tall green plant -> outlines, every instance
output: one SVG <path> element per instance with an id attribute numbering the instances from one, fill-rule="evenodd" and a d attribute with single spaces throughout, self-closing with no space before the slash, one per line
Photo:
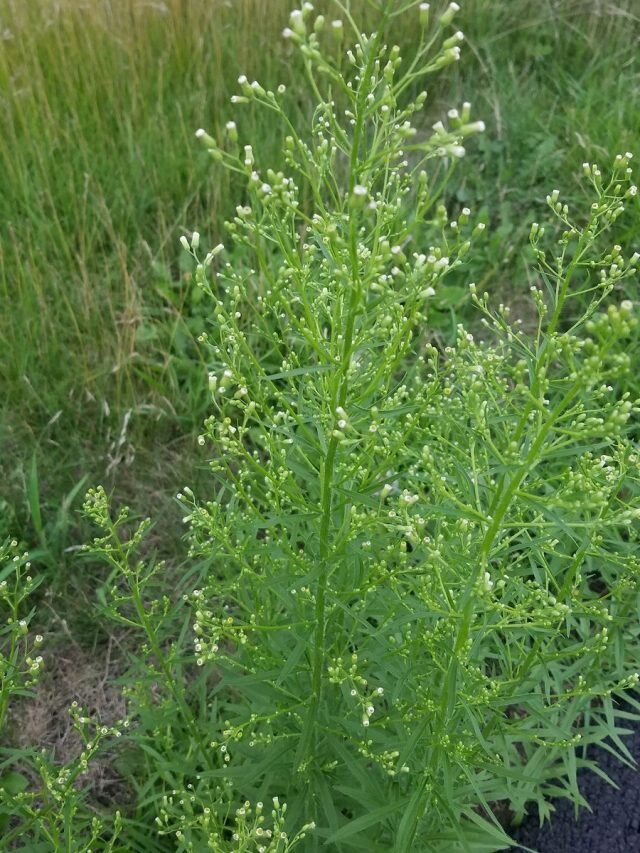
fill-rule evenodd
<path id="1" fill-rule="evenodd" d="M 147 761 L 143 801 L 181 850 L 281 850 L 293 840 L 307 850 L 500 850 L 511 842 L 494 814 L 494 803 L 506 799 L 518 820 L 532 800 L 546 816 L 551 794 L 582 803 L 576 771 L 594 765 L 585 748 L 608 737 L 625 760 L 616 695 L 637 683 L 638 645 L 638 453 L 629 434 L 629 418 L 639 407 L 620 389 L 632 365 L 623 345 L 637 323 L 633 303 L 615 300 L 620 285 L 636 273 L 639 259 L 617 246 L 601 256 L 595 244 L 635 198 L 629 154 L 617 157 L 606 180 L 596 165 L 584 164 L 595 202 L 585 218 L 569 210 L 555 191 L 546 199 L 559 228 L 531 227 L 531 241 L 541 269 L 531 294 L 537 329 L 531 336 L 470 282 L 469 296 L 485 320 L 484 341 L 459 327 L 456 346 L 440 348 L 429 332 L 430 302 L 453 270 L 461 276 L 484 227 L 469 210 L 446 208 L 446 180 L 465 153 L 466 139 L 483 128 L 464 103 L 424 133 L 415 119 L 427 99 L 418 81 L 458 61 L 463 35 L 448 32 L 458 8 L 453 2 L 430 24 L 428 3 L 384 2 L 377 32 L 362 34 L 345 4 L 338 20 L 313 19 L 310 2 L 294 12 L 284 35 L 299 53 L 317 107 L 307 135 L 298 134 L 287 118 L 285 90 L 269 91 L 241 76 L 234 104 L 264 108 L 287 128 L 285 173 L 262 163 L 259 141 L 246 145 L 230 120 L 224 141 L 197 131 L 216 162 L 246 179 L 246 192 L 227 230 L 244 262 L 226 263 L 222 244 L 200 259 L 198 233 L 182 241 L 197 263 L 196 280 L 212 301 L 211 331 L 201 336 L 213 363 L 209 381 L 213 409 L 199 442 L 212 447 L 212 493 L 207 501 L 183 490 L 192 554 L 205 556 L 211 568 L 200 588 L 185 595 L 193 613 L 173 647 L 165 641 L 176 624 L 172 599 L 154 591 L 161 567 L 140 564 L 133 554 L 143 529 L 127 540 L 125 514 L 111 521 L 104 491 L 90 492 L 86 509 L 106 532 L 93 546 L 114 566 L 109 612 L 147 635 L 132 701 L 140 720 L 136 736 Z M 417 53 L 408 59 L 386 40 L 396 18 L 411 14 L 424 30 Z M 273 827 L 265 829 L 263 803 L 274 801 Z M 190 632 L 194 643 L 193 669 L 182 648 Z"/>

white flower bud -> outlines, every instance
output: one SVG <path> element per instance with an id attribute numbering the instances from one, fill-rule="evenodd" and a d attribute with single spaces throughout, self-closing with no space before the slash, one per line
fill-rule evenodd
<path id="1" fill-rule="evenodd" d="M 290 23 L 291 27 L 296 34 L 303 37 L 306 33 L 306 27 L 304 21 L 302 10 L 294 9 L 290 15 Z"/>
<path id="2" fill-rule="evenodd" d="M 443 47 L 445 50 L 453 48 L 461 43 L 464 39 L 464 35 L 461 31 L 457 31 L 454 35 L 446 39 L 443 43 Z"/>
<path id="3" fill-rule="evenodd" d="M 211 148 L 216 148 L 217 146 L 215 141 L 203 128 L 199 128 L 195 133 L 196 138 L 203 141 L 205 144 Z"/>
<path id="4" fill-rule="evenodd" d="M 357 184 L 353 187 L 352 198 L 352 204 L 357 207 L 363 206 L 368 194 L 367 188 L 361 185 Z"/>
<path id="5" fill-rule="evenodd" d="M 440 22 L 441 26 L 445 26 L 449 24 L 453 19 L 458 11 L 460 10 L 460 6 L 456 2 L 452 2 L 445 11 L 440 18 Z"/>

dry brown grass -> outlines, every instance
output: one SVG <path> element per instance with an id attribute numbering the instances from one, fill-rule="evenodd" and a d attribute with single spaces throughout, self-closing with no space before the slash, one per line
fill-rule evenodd
<path id="1" fill-rule="evenodd" d="M 57 765 L 72 764 L 83 750 L 82 739 L 73 726 L 69 711 L 71 704 L 76 701 L 97 724 L 111 725 L 125 718 L 125 701 L 116 680 L 122 669 L 115 643 L 109 642 L 105 648 L 86 651 L 81 648 L 69 637 L 67 642 L 47 657 L 47 668 L 31 697 L 26 697 L 13 707 L 5 737 L 7 743 L 28 749 L 45 750 Z M 99 755 L 90 763 L 88 771 L 79 780 L 80 785 L 91 788 L 91 798 L 98 802 L 108 802 L 122 795 L 123 783 L 113 763 L 114 755 L 106 752 Z"/>

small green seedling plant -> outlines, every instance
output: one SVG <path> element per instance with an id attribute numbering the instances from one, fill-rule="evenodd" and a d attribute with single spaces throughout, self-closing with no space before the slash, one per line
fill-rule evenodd
<path id="1" fill-rule="evenodd" d="M 640 256 L 619 246 L 600 249 L 627 205 L 637 203 L 629 154 L 617 156 L 604 175 L 595 163 L 582 168 L 594 201 L 586 214 L 569 209 L 556 190 L 547 197 L 551 226 L 532 225 L 530 239 L 539 270 L 530 288 L 534 331 L 469 281 L 468 298 L 478 320 L 446 346 L 429 330 L 431 306 L 450 275 L 461 279 L 486 226 L 470 210 L 447 200 L 447 180 L 483 126 L 462 103 L 425 130 L 423 80 L 458 61 L 464 36 L 454 26 L 457 3 L 432 14 L 426 2 L 371 2 L 380 11 L 377 31 L 362 34 L 345 3 L 335 2 L 336 19 L 315 14 L 310 2 L 293 11 L 284 35 L 300 61 L 316 106 L 306 135 L 297 133 L 287 117 L 287 93 L 240 77 L 236 109 L 266 109 L 286 129 L 283 165 L 262 162 L 259 141 L 244 141 L 240 114 L 216 134 L 196 133 L 219 167 L 231 171 L 246 187 L 222 243 L 201 258 L 198 232 L 182 242 L 196 265 L 195 280 L 211 303 L 210 324 L 201 338 L 210 366 L 211 411 L 199 440 L 211 453 L 211 492 L 197 497 L 189 487 L 181 491 L 191 554 L 200 567 L 196 589 L 190 577 L 167 591 L 168 568 L 136 556 L 149 523 L 134 529 L 125 510 L 112 518 L 104 489 L 91 490 L 84 508 L 103 531 L 89 549 L 111 565 L 102 611 L 144 638 L 127 687 L 138 759 L 130 764 L 139 804 L 123 825 L 133 838 L 141 825 L 155 827 L 147 849 L 191 851 L 498 851 L 513 843 L 495 805 L 505 802 L 517 822 L 534 803 L 546 818 L 552 795 L 583 805 L 577 771 L 594 766 L 587 747 L 603 741 L 628 762 L 620 698 L 638 683 L 639 463 L 629 347 L 638 323 L 634 303 L 620 295 L 636 275 Z M 390 41 L 396 20 L 411 14 L 423 36 L 412 58 Z"/>

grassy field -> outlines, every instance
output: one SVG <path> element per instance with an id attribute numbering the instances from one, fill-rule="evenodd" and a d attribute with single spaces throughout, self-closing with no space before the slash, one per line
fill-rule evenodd
<path id="1" fill-rule="evenodd" d="M 179 251 L 178 236 L 197 226 L 214 245 L 232 198 L 229 185 L 212 176 L 207 158 L 195 145 L 193 130 L 202 125 L 219 134 L 228 115 L 228 98 L 241 71 L 268 84 L 288 83 L 294 110 L 305 111 L 295 94 L 299 71 L 289 64 L 280 34 L 290 4 L 281 0 L 244 0 L 234 3 L 184 2 L 1 0 L 0 5 L 0 333 L 2 526 L 54 550 L 59 564 L 73 526 L 72 499 L 61 518 L 59 506 L 82 479 L 104 481 L 145 511 L 150 496 L 159 501 L 198 463 L 191 436 L 206 410 L 205 366 L 194 342 L 206 319 Z M 634 0 L 606 3 L 599 0 L 469 0 L 459 19 L 469 42 L 462 63 L 430 94 L 428 118 L 439 117 L 444 105 L 469 99 L 489 130 L 473 148 L 454 196 L 486 214 L 493 233 L 477 272 L 478 279 L 515 301 L 526 280 L 519 257 L 534 212 L 551 185 L 575 195 L 580 163 L 633 147 L 640 134 L 639 15 Z M 266 154 L 277 160 L 280 141 L 257 123 L 265 119 L 247 109 L 239 132 L 262 138 Z M 455 295 L 444 309 L 443 330 L 451 327 L 448 310 L 459 310 Z"/>

